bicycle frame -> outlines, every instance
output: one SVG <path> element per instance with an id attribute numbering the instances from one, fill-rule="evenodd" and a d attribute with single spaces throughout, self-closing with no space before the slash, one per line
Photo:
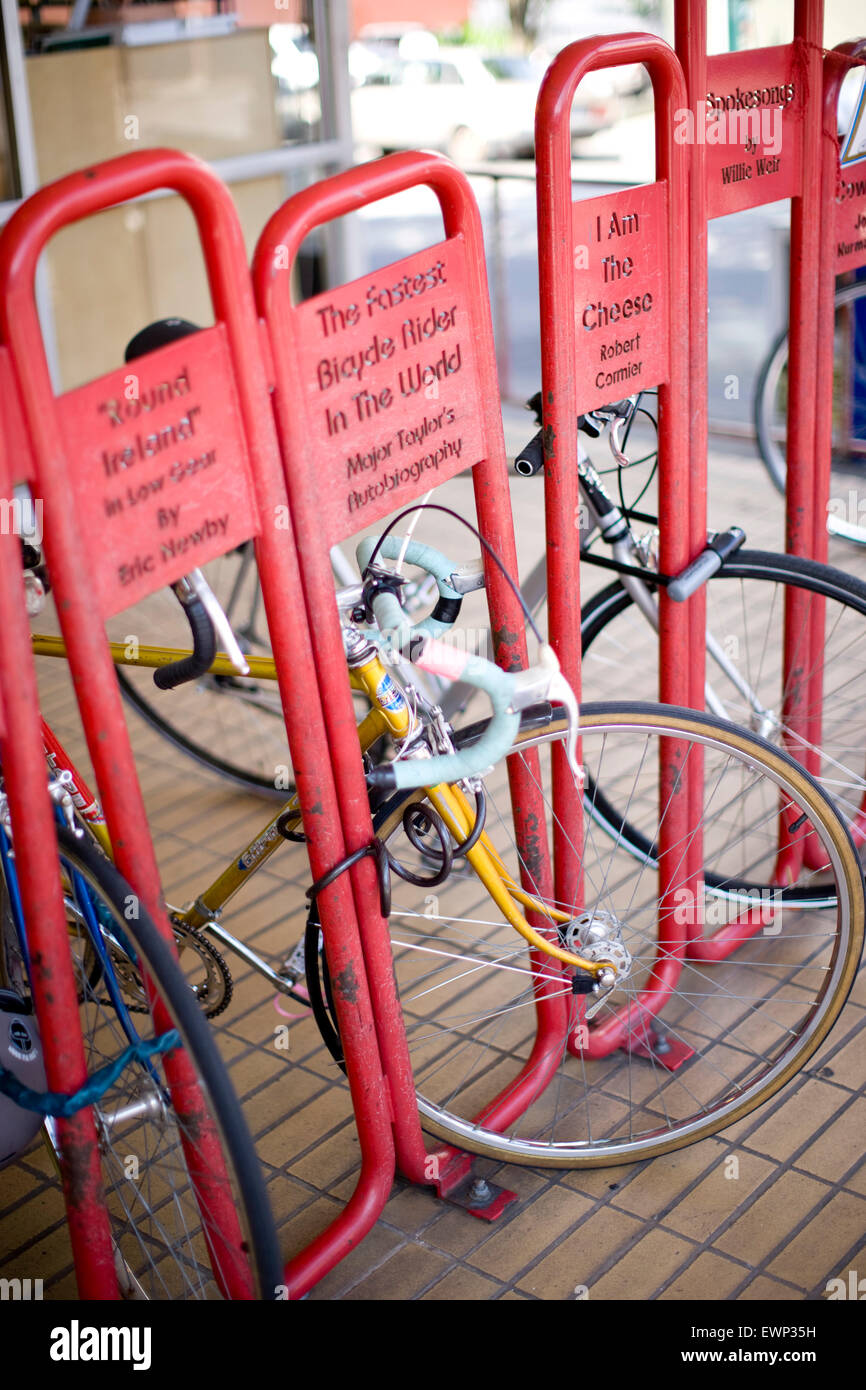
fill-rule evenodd
<path id="1" fill-rule="evenodd" d="M 226 906 L 278 849 L 287 835 L 301 827 L 301 813 L 296 797 L 291 797 L 208 887 L 186 909 L 170 909 L 177 924 L 209 932 L 216 940 L 239 955 L 282 990 L 290 989 L 294 981 L 272 969 L 265 960 L 225 929 L 218 920 Z M 535 948 L 564 963 L 572 964 L 580 958 L 564 950 L 530 926 L 521 908 L 542 914 L 553 923 L 564 924 L 570 920 L 569 915 L 543 903 L 513 883 L 487 833 L 483 831 L 477 843 L 465 856 L 488 893 L 511 926 Z M 80 772 L 52 730 L 43 719 L 43 737 L 46 754 L 55 770 L 68 772 L 72 779 L 69 789 L 88 829 L 107 853 L 111 852 L 100 809 Z M 460 786 L 441 785 L 419 790 L 419 796 L 426 796 L 458 843 L 468 837 L 474 825 L 474 812 Z M 398 738 L 406 734 L 406 716 L 374 705 L 358 726 L 360 752 L 365 753 L 387 732 Z M 148 648 L 144 661 L 123 657 L 123 644 L 112 644 L 123 664 L 153 666 L 166 664 L 178 654 L 172 649 Z M 372 696 L 384 669 L 377 661 L 371 674 L 351 672 L 352 686 Z M 33 637 L 36 654 L 63 656 L 61 638 Z M 217 659 L 212 670 L 228 664 L 227 658 Z M 268 665 L 267 659 L 260 659 L 262 668 Z"/>
<path id="2" fill-rule="evenodd" d="M 214 941 L 242 958 L 280 992 L 291 995 L 302 974 L 290 964 L 295 953 L 288 951 L 279 970 L 228 930 L 221 920 L 224 910 L 290 834 L 300 827 L 301 819 L 297 799 L 290 797 L 212 882 L 187 907 L 171 910 L 176 925 L 205 931 Z M 575 957 L 557 947 L 558 928 L 572 920 L 569 914 L 553 908 L 514 883 L 486 832 L 482 832 L 476 845 L 466 853 L 467 862 L 504 919 L 542 955 L 573 965 Z M 406 710 L 391 711 L 375 704 L 375 692 L 385 669 L 377 658 L 366 672 L 363 668 L 349 670 L 351 686 L 371 700 L 371 707 L 358 726 L 359 750 L 365 754 L 385 734 L 399 740 L 407 733 L 408 717 Z M 468 837 L 474 825 L 474 810 L 459 785 L 439 785 L 419 790 L 437 813 L 457 845 Z M 70 772 L 78 805 L 88 808 L 87 824 L 98 835 L 100 812 L 79 772 L 47 726 L 43 726 L 46 750 L 51 749 L 55 768 Z M 174 648 L 141 647 L 133 658 L 121 643 L 112 644 L 112 657 L 118 664 L 154 667 L 176 660 L 179 654 Z M 622 576 L 625 586 L 635 586 L 641 611 L 654 626 L 655 600 L 648 583 L 637 574 Z M 728 925 L 737 945 L 743 938 L 743 927 L 760 930 L 760 914 L 750 916 L 747 910 Z M 56 657 L 64 655 L 62 639 L 37 635 L 33 640 L 36 653 Z M 275 671 L 270 658 L 255 658 L 255 669 L 250 673 L 261 679 L 275 679 Z M 632 559 L 634 542 L 629 530 L 617 545 L 621 560 Z M 642 1009 L 642 1018 L 661 1011 L 665 999 L 651 997 Z M 228 658 L 218 656 L 211 669 L 217 674 L 234 674 Z M 524 913 L 531 913 L 547 922 L 546 935 L 532 929 Z M 731 674 L 739 690 L 743 686 L 734 667 Z M 718 949 L 728 944 L 720 939 Z M 573 1050 L 570 1032 L 568 1047 Z"/>
<path id="3" fill-rule="evenodd" d="M 292 832 L 301 820 L 289 818 L 298 805 L 293 798 L 286 802 L 220 875 L 186 909 L 173 911 L 178 924 L 208 931 L 219 943 L 237 954 L 281 990 L 290 990 L 296 981 L 277 971 L 225 928 L 219 920 L 225 908 L 259 867 L 268 861 L 284 837 L 279 825 Z M 598 533 L 610 546 L 614 560 L 629 571 L 619 575 L 620 582 L 652 629 L 658 631 L 658 602 L 652 586 L 652 572 L 635 562 L 638 548 L 629 520 L 608 495 L 586 451 L 578 444 L 578 482 L 590 520 L 589 541 Z M 501 864 L 490 841 L 483 835 L 479 847 L 466 857 L 490 895 L 515 930 L 552 957 L 559 954 L 551 942 L 539 941 L 518 906 L 537 913 L 542 905 L 501 876 Z M 767 737 L 776 720 L 709 631 L 705 635 L 706 647 L 715 664 L 752 709 L 755 731 Z M 350 685 L 371 699 L 371 709 L 357 728 L 362 754 L 385 733 L 400 739 L 406 729 L 374 703 L 374 686 L 350 669 Z M 454 788 L 427 788 L 426 793 L 457 842 L 466 838 L 472 825 L 472 813 L 466 802 L 454 802 Z M 140 645 L 133 656 L 123 642 L 110 643 L 111 656 L 116 665 L 154 669 L 168 665 L 187 653 L 180 649 Z M 71 772 L 80 795 L 79 808 L 105 851 L 109 848 L 99 808 L 68 756 L 62 765 Z M 546 591 L 545 563 L 542 557 L 522 585 L 531 611 L 543 603 Z M 445 691 L 439 702 L 448 720 L 463 707 L 468 687 L 458 683 Z M 63 638 L 42 634 L 33 636 L 33 648 L 36 655 L 65 657 Z M 250 678 L 276 681 L 276 669 L 272 658 L 249 656 Z M 708 681 L 705 686 L 705 701 L 711 712 L 726 719 L 726 706 Z M 236 677 L 236 670 L 227 656 L 217 654 L 208 674 Z M 789 867 L 789 847 L 783 844 L 780 850 L 780 873 Z M 544 909 L 545 917 L 566 922 L 569 916 Z M 691 934 L 695 949 L 705 949 L 694 928 Z M 42 731 L 48 747 L 54 736 L 45 724 Z M 88 812 L 96 808 L 93 820 Z"/>
<path id="4" fill-rule="evenodd" d="M 82 909 L 81 914 L 88 941 L 98 958 L 111 1004 L 117 1015 L 121 1028 L 129 1043 L 140 1042 L 140 1036 L 122 996 L 110 956 L 105 946 L 102 928 L 97 919 L 89 892 L 81 875 L 72 871 L 70 886 Z M 5 831 L 0 831 L 0 869 L 7 888 L 13 925 L 27 973 L 30 978 L 30 952 L 11 844 Z M 149 1061 L 145 1064 L 156 1075 Z"/>

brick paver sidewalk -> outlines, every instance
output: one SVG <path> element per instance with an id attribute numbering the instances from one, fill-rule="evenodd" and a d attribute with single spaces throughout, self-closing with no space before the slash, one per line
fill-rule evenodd
<path id="1" fill-rule="evenodd" d="M 807 1070 L 767 1107 L 719 1136 L 651 1163 L 584 1173 L 553 1173 L 478 1162 L 479 1170 L 518 1192 L 521 1201 L 490 1226 L 399 1181 L 375 1231 L 311 1294 L 314 1299 L 702 1299 L 802 1299 L 821 1295 L 829 1279 L 855 1269 L 866 1275 L 866 1173 L 862 1163 L 866 1126 L 866 990 L 862 975 L 831 1036 Z M 299 1249 L 338 1211 L 354 1187 L 359 1155 L 346 1085 L 320 1044 L 313 1022 L 234 958 L 235 1000 L 214 1024 L 262 1158 L 286 1256 Z M 129 714 L 169 900 L 186 902 L 263 822 L 262 804 L 196 767 Z M 62 1205 L 48 1155 L 38 1146 L 0 1175 L 0 1276 L 42 1278 L 47 1299 L 75 1296 Z M 278 963 L 301 934 L 305 864 L 303 850 L 286 847 L 259 876 L 227 925 Z M 717 525 L 744 524 L 752 546 L 780 547 L 781 506 L 750 453 L 732 449 L 714 451 L 711 520 Z M 65 670 L 59 662 L 41 661 L 46 716 L 75 752 L 81 745 Z M 541 481 L 515 481 L 522 572 L 541 549 Z M 866 572 L 866 556 L 834 544 L 832 561 Z M 468 482 L 458 478 L 450 487 L 458 506 L 470 510 Z M 289 1052 L 274 1048 L 275 1029 L 287 1022 L 291 1030 Z"/>

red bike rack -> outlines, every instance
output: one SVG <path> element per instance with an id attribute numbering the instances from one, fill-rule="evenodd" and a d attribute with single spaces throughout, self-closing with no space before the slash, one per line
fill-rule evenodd
<path id="1" fill-rule="evenodd" d="M 707 526 L 699 508 L 692 507 L 689 454 L 689 367 L 688 153 L 674 138 L 674 117 L 685 105 L 685 85 L 676 53 L 660 39 L 641 33 L 574 42 L 555 58 L 542 83 L 536 114 L 536 139 L 549 623 L 551 639 L 567 678 L 580 690 L 580 611 L 576 418 L 578 413 L 642 387 L 659 386 L 659 479 L 660 569 L 676 575 L 705 547 Z M 656 112 L 656 182 L 626 192 L 572 202 L 570 111 L 578 84 L 589 71 L 631 63 L 645 63 L 653 83 Z M 657 963 L 648 986 L 628 1010 L 590 1031 L 589 1056 L 603 1055 L 621 1045 L 638 1051 L 646 1040 L 649 1021 L 664 1005 L 686 947 L 687 932 L 674 909 L 662 912 Z M 704 687 L 691 656 L 690 625 L 702 626 L 700 597 L 680 606 L 660 595 L 660 699 L 687 706 Z M 680 778 L 681 744 L 664 740 L 660 783 L 663 795 L 680 788 L 661 829 L 660 900 L 669 903 L 680 858 L 674 847 L 685 840 L 692 802 L 703 793 L 700 775 Z M 555 842 L 556 892 L 559 900 L 575 902 L 581 886 L 567 846 L 582 843 L 582 806 L 559 749 L 554 751 L 554 796 L 559 813 Z M 686 869 L 695 892 L 703 858 L 694 836 Z M 668 1065 L 685 1059 L 668 1054 Z"/>
<path id="2" fill-rule="evenodd" d="M 838 46 L 824 58 L 821 181 L 821 208 L 833 210 L 830 234 L 822 236 L 819 282 L 818 333 L 816 361 L 815 477 L 814 481 L 812 553 L 816 559 L 826 561 L 828 541 L 826 514 L 830 491 L 830 467 L 832 447 L 832 424 L 834 337 L 834 299 L 837 275 L 866 266 L 866 176 L 845 177 L 841 167 L 837 120 L 838 100 L 843 79 L 852 67 L 866 64 L 866 37 Z M 858 161 L 858 167 L 863 170 L 866 166 Z"/>
<path id="3" fill-rule="evenodd" d="M 822 132 L 821 97 L 824 0 L 796 0 L 793 43 L 750 52 L 705 57 L 705 5 L 678 0 L 677 13 L 678 44 L 689 54 L 689 102 L 696 111 L 710 91 L 718 101 L 728 101 L 742 89 L 769 98 L 780 127 L 776 154 L 752 140 L 733 155 L 729 146 L 708 146 L 703 173 L 709 217 L 787 197 L 792 198 L 787 446 L 786 550 L 822 561 L 827 559 L 826 504 L 829 489 L 829 412 L 832 393 L 833 272 L 828 262 L 828 226 L 833 236 L 835 218 L 816 216 L 816 208 L 830 208 L 834 194 L 839 151 L 833 124 L 832 173 L 828 167 L 828 143 Z M 785 595 L 784 667 L 786 692 L 784 709 L 788 748 L 815 775 L 820 769 L 822 678 L 818 658 L 824 642 L 824 606 L 819 600 L 811 602 L 810 676 L 804 681 L 796 678 L 803 659 L 804 597 L 794 590 Z M 792 845 L 780 826 L 779 878 L 796 875 L 810 854 L 810 840 Z M 694 400 L 706 399 L 703 355 L 693 368 Z M 698 943 L 697 949 L 709 959 L 716 958 L 708 944 Z"/>
<path id="4" fill-rule="evenodd" d="M 820 207 L 827 210 L 831 233 L 821 236 L 815 384 L 816 398 L 811 552 L 815 559 L 826 562 L 828 554 L 827 508 L 830 497 L 833 423 L 833 400 L 835 344 L 835 300 L 836 276 L 866 266 L 866 195 L 863 178 L 845 178 L 841 169 L 837 119 L 838 98 L 843 79 L 852 66 L 866 63 L 866 38 L 837 46 L 824 60 Z M 859 844 L 866 841 L 866 797 L 849 828 Z M 812 746 L 821 747 L 821 712 L 819 703 L 814 709 L 809 734 Z M 815 619 L 813 648 L 820 651 L 824 633 L 822 611 Z"/>
<path id="5" fill-rule="evenodd" d="M 842 77 L 857 49 L 848 44 L 825 61 L 823 134 L 820 108 L 823 0 L 796 0 L 793 43 L 762 49 L 706 57 L 706 0 L 675 0 L 676 46 L 686 75 L 690 111 L 700 123 L 710 101 L 723 113 L 762 109 L 776 121 L 775 137 L 769 146 L 755 131 L 739 147 L 699 137 L 692 146 L 690 190 L 692 501 L 696 518 L 706 451 L 707 352 L 706 219 L 784 198 L 791 198 L 790 324 L 786 548 L 794 554 L 827 560 L 826 505 L 829 491 L 835 274 L 850 266 L 834 257 L 838 242 L 850 233 L 843 202 L 834 205 L 838 167 L 835 106 Z M 820 670 L 804 682 L 793 679 L 803 659 L 804 596 L 791 591 L 785 595 L 785 718 L 789 750 L 815 774 L 819 772 L 822 688 Z M 798 873 L 811 841 L 793 844 L 780 824 L 778 873 L 781 881 Z M 696 928 L 690 947 L 692 957 L 715 961 L 728 951 L 727 932 L 703 941 Z M 813 599 L 810 607 L 812 667 L 817 667 L 824 640 L 823 604 Z M 815 188 L 820 209 L 834 208 L 835 215 L 816 216 Z M 701 705 L 701 690 L 696 686 L 694 704 Z M 734 945 L 744 937 L 736 924 Z M 692 641 L 701 639 L 695 626 Z"/>
<path id="6" fill-rule="evenodd" d="M 39 731 L 37 686 L 23 592 L 20 543 L 14 534 L 2 534 L 0 541 L 0 745 L 24 909 L 28 919 L 40 924 L 32 958 L 32 989 L 42 1037 L 53 1036 L 54 1046 L 44 1048 L 47 1083 L 51 1090 L 72 1093 L 84 1085 L 88 1072 L 79 1022 L 79 1009 L 57 862 L 53 811 L 46 790 L 46 771 Z M 83 1110 L 68 1119 L 58 1121 L 58 1137 L 64 1157 L 62 1176 L 71 1243 L 81 1297 L 92 1300 L 116 1297 L 117 1286 L 107 1214 L 101 1200 L 100 1165 L 95 1124 L 91 1110 Z M 5 429 L 0 429 L 0 494 L 12 497 L 11 445 Z"/>
<path id="7" fill-rule="evenodd" d="M 275 214 L 262 233 L 253 262 L 258 309 L 268 325 L 274 363 L 276 412 L 299 551 L 304 555 L 303 580 L 311 631 L 349 852 L 369 844 L 373 835 L 328 554 L 329 546 L 423 495 L 430 486 L 472 465 L 479 527 L 512 574 L 517 572 L 479 210 L 464 175 L 440 155 L 398 154 L 340 174 L 294 196 Z M 290 299 L 290 271 L 302 241 L 315 227 L 418 184 L 429 186 L 440 200 L 446 239 L 415 255 L 294 307 Z M 379 912 L 377 880 L 369 857 L 350 870 L 369 979 L 374 996 L 381 1053 L 393 1100 L 398 1163 L 412 1180 L 435 1184 L 444 1196 L 465 1180 L 472 1160 L 451 1150 L 426 1155 L 420 1133 L 411 1068 L 394 978 L 388 925 Z M 491 1128 L 504 1128 L 545 1088 L 561 1057 L 569 1019 L 550 982 L 537 988 L 537 1041 L 517 1081 L 479 1117 Z M 464 442 L 435 469 L 414 477 L 401 464 L 395 443 L 381 473 L 372 465 L 398 429 L 416 426 L 445 406 L 454 414 L 441 444 Z M 517 758 L 508 769 L 525 886 L 547 894 L 551 886 L 546 851 L 530 827 L 539 783 L 533 755 L 532 776 Z M 526 664 L 523 614 L 499 570 L 485 558 L 487 591 L 498 662 L 506 668 Z M 418 356 L 416 336 L 401 339 L 404 295 L 441 316 L 443 335 Z M 367 456 L 375 485 L 358 485 L 353 459 Z M 365 363 L 363 391 L 350 366 L 359 359 Z M 430 407 L 416 387 L 427 382 L 433 397 Z"/>
<path id="8" fill-rule="evenodd" d="M 139 151 L 63 178 L 30 198 L 11 219 L 0 240 L 0 385 L 7 396 L 13 382 L 33 465 L 25 473 L 44 502 L 45 547 L 84 728 L 118 865 L 169 940 L 172 936 L 103 626 L 105 618 L 251 536 L 254 540 L 314 878 L 346 855 L 319 705 L 293 673 L 312 656 L 291 533 L 276 520 L 287 510 L 258 323 L 240 227 L 228 190 L 203 163 L 179 153 Z M 123 368 L 56 398 L 52 389 L 34 299 L 34 275 L 40 252 L 61 226 L 162 187 L 184 196 L 196 217 L 212 294 L 216 326 L 136 360 L 134 374 Z M 18 543 L 3 541 L 0 577 L 1 686 L 8 733 L 3 750 L 27 920 L 35 923 L 36 1000 L 43 1036 L 56 1040 L 48 1055 L 49 1084 L 70 1091 L 83 1079 L 83 1055 L 53 848 L 29 634 L 24 616 Z M 290 1297 L 299 1297 L 358 1242 L 378 1217 L 390 1190 L 395 1165 L 388 1104 L 350 891 L 338 881 L 320 895 L 321 918 L 334 980 L 352 981 L 335 996 L 363 1157 L 358 1187 L 338 1219 L 286 1267 Z M 66 1188 L 80 1290 L 87 1297 L 117 1296 L 105 1214 L 99 1200 L 98 1157 L 90 1110 L 64 1125 Z M 201 467 L 175 468 L 191 454 Z M 16 482 L 26 455 L 16 456 Z"/>

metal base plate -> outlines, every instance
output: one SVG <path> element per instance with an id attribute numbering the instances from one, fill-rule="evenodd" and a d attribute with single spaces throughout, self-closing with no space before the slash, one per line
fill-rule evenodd
<path id="1" fill-rule="evenodd" d="M 643 1057 L 671 1072 L 676 1070 L 695 1055 L 695 1050 L 679 1040 L 665 1036 L 660 1050 L 644 1041 L 633 1040 L 623 1048 L 632 1055 Z"/>
<path id="2" fill-rule="evenodd" d="M 443 1199 L 464 1209 L 476 1218 L 490 1222 L 497 1220 L 511 1202 L 518 1200 L 518 1194 L 484 1179 L 485 1194 L 480 1197 L 477 1193 L 478 1179 L 470 1175 L 465 1181 L 448 1193 Z"/>

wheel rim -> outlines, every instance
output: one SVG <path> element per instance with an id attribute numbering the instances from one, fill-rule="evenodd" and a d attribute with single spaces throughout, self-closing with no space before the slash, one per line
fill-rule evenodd
<path id="1" fill-rule="evenodd" d="M 863 843 L 866 826 L 866 586 L 837 571 L 786 557 L 743 553 L 707 584 L 707 629 L 729 653 L 735 669 L 759 703 L 758 713 L 708 654 L 706 663 L 707 677 L 725 717 L 764 735 L 805 761 L 841 813 L 858 845 Z M 583 619 L 584 687 L 596 698 L 616 689 L 624 658 L 654 677 L 658 658 L 657 635 L 623 590 L 615 584 L 589 603 Z M 820 673 L 821 705 L 820 742 L 811 742 L 783 719 L 794 683 L 782 684 L 782 633 L 787 593 L 797 592 L 800 609 L 799 625 L 792 638 L 792 664 L 800 692 L 818 691 L 809 676 Z M 808 660 L 806 635 L 815 612 L 821 618 L 824 638 L 816 663 Z M 605 800 L 603 787 L 596 810 L 614 824 L 621 824 L 621 808 Z M 798 703 L 798 718 L 809 716 L 816 707 L 805 692 Z M 817 898 L 820 887 L 801 884 L 789 895 Z M 645 854 L 648 846 L 634 837 L 635 854 Z"/>

